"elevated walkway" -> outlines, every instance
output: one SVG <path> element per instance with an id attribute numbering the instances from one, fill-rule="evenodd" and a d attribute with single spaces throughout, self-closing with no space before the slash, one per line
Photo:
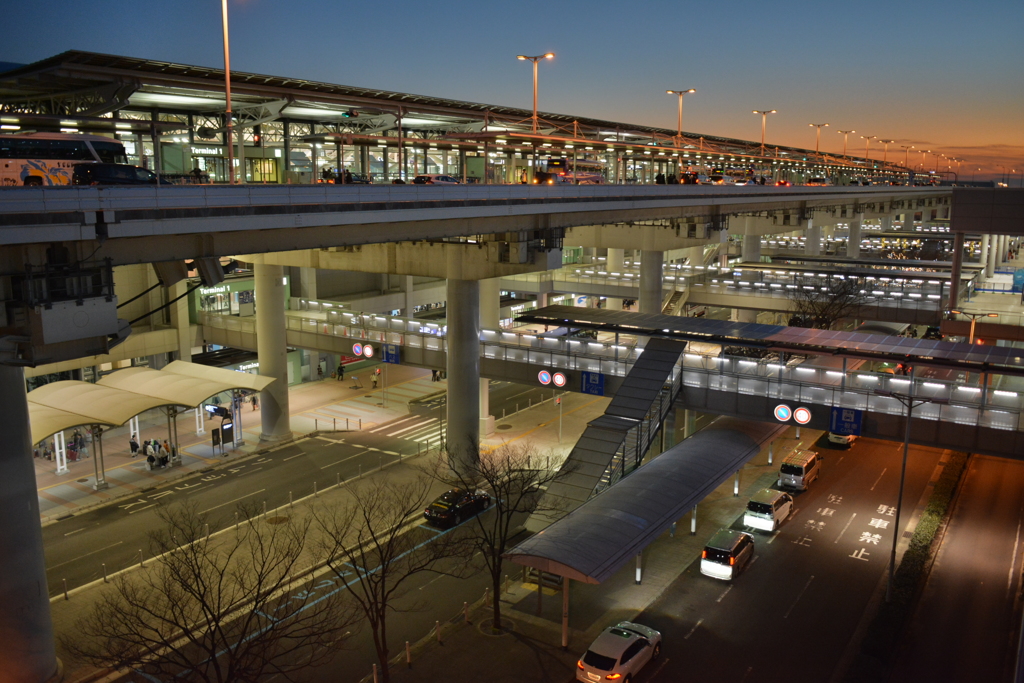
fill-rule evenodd
<path id="1" fill-rule="evenodd" d="M 662 427 L 665 417 L 672 406 L 681 386 L 677 363 L 685 348 L 685 343 L 668 340 L 652 339 L 647 343 L 641 356 L 636 361 L 603 415 L 589 423 L 561 469 L 565 473 L 563 477 L 553 482 L 525 526 L 532 531 L 539 531 L 551 523 L 552 515 L 560 517 L 581 505 L 592 496 L 609 487 L 640 466 L 644 456 Z"/>

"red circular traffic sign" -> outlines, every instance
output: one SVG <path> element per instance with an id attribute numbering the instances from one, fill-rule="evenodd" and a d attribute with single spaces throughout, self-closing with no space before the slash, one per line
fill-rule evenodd
<path id="1" fill-rule="evenodd" d="M 567 380 L 565 375 L 559 372 L 555 372 L 552 376 L 552 380 L 555 386 L 560 388 L 565 386 Z"/>
<path id="2" fill-rule="evenodd" d="M 788 421 L 792 416 L 792 409 L 788 405 L 780 404 L 774 408 L 774 415 L 776 419 L 782 422 Z"/>
<path id="3" fill-rule="evenodd" d="M 806 424 L 810 422 L 811 418 L 811 412 L 808 408 L 802 407 L 798 407 L 793 413 L 794 420 L 799 424 Z"/>
<path id="4" fill-rule="evenodd" d="M 374 350 L 372 346 L 368 344 L 365 344 L 362 349 L 364 357 L 369 358 L 373 357 L 374 353 Z"/>

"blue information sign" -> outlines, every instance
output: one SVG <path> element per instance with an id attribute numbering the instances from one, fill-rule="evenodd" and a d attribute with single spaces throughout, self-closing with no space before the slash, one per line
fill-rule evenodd
<path id="1" fill-rule="evenodd" d="M 831 407 L 830 431 L 836 434 L 860 436 L 861 432 L 863 410 L 835 407 Z"/>
<path id="2" fill-rule="evenodd" d="M 600 396 L 604 396 L 604 375 L 601 373 L 585 371 L 581 373 L 581 393 L 590 394 Z"/>
<path id="3" fill-rule="evenodd" d="M 399 346 L 394 344 L 384 344 L 382 347 L 382 359 L 384 363 L 396 364 L 400 364 L 400 357 Z"/>

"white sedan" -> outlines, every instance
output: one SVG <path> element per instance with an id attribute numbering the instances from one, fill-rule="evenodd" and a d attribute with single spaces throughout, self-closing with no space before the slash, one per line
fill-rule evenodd
<path id="1" fill-rule="evenodd" d="M 627 621 L 623 621 L 604 630 L 595 640 L 587 651 L 577 662 L 577 680 L 589 683 L 597 683 L 601 681 L 618 681 L 629 682 L 648 662 L 656 659 L 660 656 L 662 637 L 661 633 L 649 627 Z"/>

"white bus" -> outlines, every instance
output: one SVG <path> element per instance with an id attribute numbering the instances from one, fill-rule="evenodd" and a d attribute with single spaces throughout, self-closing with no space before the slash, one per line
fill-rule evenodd
<path id="1" fill-rule="evenodd" d="M 58 133 L 33 133 L 20 135 L 0 135 L 0 186 L 6 187 L 23 186 L 46 186 L 69 185 L 71 181 L 73 164 L 86 162 L 127 163 L 127 155 L 122 143 L 114 139 L 93 135 Z"/>

